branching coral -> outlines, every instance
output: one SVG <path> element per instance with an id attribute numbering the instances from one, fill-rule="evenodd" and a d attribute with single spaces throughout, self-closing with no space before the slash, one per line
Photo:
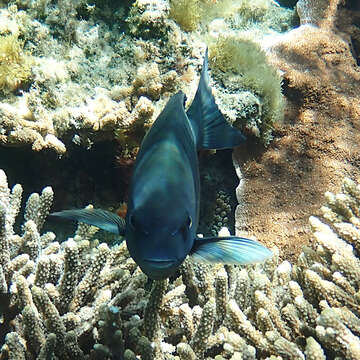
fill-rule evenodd
<path id="1" fill-rule="evenodd" d="M 52 188 L 45 188 L 41 195 L 32 194 L 27 202 L 22 236 L 15 235 L 13 228 L 16 216 L 20 208 L 22 189 L 20 185 L 16 185 L 10 192 L 5 173 L 0 170 L 0 213 L 1 229 L 0 240 L 1 256 L 2 292 L 11 293 L 11 302 L 3 315 L 2 324 L 3 329 L 8 328 L 10 321 L 14 321 L 13 331 L 7 334 L 0 358 L 19 359 L 24 351 L 36 355 L 48 357 L 52 354 L 63 359 L 79 359 L 85 357 L 78 343 L 87 331 L 94 328 L 94 321 L 99 321 L 99 333 L 103 334 L 105 330 L 102 319 L 114 318 L 106 314 L 107 309 L 101 311 L 101 304 L 108 304 L 113 294 L 119 292 L 123 288 L 125 293 L 130 291 L 133 296 L 125 301 L 113 296 L 112 306 L 125 305 L 140 300 L 143 292 L 136 288 L 132 290 L 133 285 L 144 285 L 145 276 L 138 271 L 137 275 L 133 274 L 132 285 L 128 287 L 131 274 L 136 268 L 131 260 L 121 260 L 126 253 L 124 246 L 113 248 L 111 253 L 106 243 L 93 247 L 87 239 L 83 228 L 80 234 L 60 244 L 55 241 L 55 235 L 51 233 L 39 234 L 52 202 Z M 94 352 L 103 353 L 103 349 L 108 343 L 109 339 L 104 339 L 104 334 L 93 338 Z M 105 341 L 103 346 L 95 346 L 96 341 L 101 340 Z M 78 275 L 81 268 L 84 275 Z M 52 345 L 56 336 L 56 346 Z M 114 313 L 117 309 L 108 308 Z M 124 266 L 118 266 L 122 261 Z M 1 332 L 1 338 L 6 335 Z"/>
<path id="2" fill-rule="evenodd" d="M 50 188 L 45 188 L 41 195 L 33 194 L 27 201 L 22 235 L 16 235 L 14 228 L 15 218 L 20 209 L 22 189 L 19 184 L 9 189 L 5 173 L 0 170 L 0 287 L 2 294 L 10 295 L 10 302 L 2 315 L 0 335 L 4 341 L 0 355 L 0 359 L 50 358 L 73 359 L 171 359 L 308 359 L 342 358 L 358 360 L 360 352 L 359 242 L 360 238 L 360 186 L 345 178 L 342 194 L 326 193 L 327 204 L 321 209 L 324 220 L 313 217 L 309 218 L 314 240 L 311 247 L 304 248 L 295 266 L 286 261 L 279 264 L 279 254 L 275 248 L 273 258 L 262 265 L 244 267 L 216 265 L 212 267 L 193 263 L 189 258 L 183 264 L 178 275 L 169 281 L 153 282 L 151 292 L 147 284 L 147 279 L 129 256 L 125 245 L 110 247 L 90 238 L 93 233 L 90 227 L 81 225 L 75 236 L 60 244 L 53 233 L 39 234 L 50 207 L 53 194 Z"/>

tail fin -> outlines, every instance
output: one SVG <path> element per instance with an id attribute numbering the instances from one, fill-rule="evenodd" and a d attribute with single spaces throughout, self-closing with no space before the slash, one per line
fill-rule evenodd
<path id="1" fill-rule="evenodd" d="M 194 99 L 191 105 L 187 111 L 188 118 L 189 118 L 194 131 L 198 148 L 209 149 L 218 149 L 231 148 L 245 142 L 246 138 L 239 130 L 231 126 L 225 119 L 219 110 L 209 85 L 208 64 L 208 50 L 206 49 L 204 61 L 198 88 Z"/>
<path id="2" fill-rule="evenodd" d="M 109 211 L 104 210 L 100 209 L 79 209 L 75 210 L 66 210 L 50 214 L 50 216 L 59 217 L 84 223 L 95 226 L 106 231 L 116 234 L 121 235 L 125 235 L 125 220 L 116 214 Z"/>
<path id="3" fill-rule="evenodd" d="M 272 256 L 272 252 L 267 248 L 258 242 L 254 240 L 232 236 L 228 236 L 226 237 L 218 237 L 196 238 L 193 248 L 191 250 L 191 255 L 196 261 L 208 263 L 239 264 L 237 265 L 246 264 L 251 264 L 263 261 Z"/>

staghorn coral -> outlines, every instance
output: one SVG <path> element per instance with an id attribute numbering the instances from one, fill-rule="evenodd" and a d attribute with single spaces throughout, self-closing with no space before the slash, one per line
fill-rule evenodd
<path id="1" fill-rule="evenodd" d="M 125 311 L 126 301 L 113 297 L 113 307 L 106 308 L 100 307 L 110 303 L 112 292 L 117 293 L 124 287 L 124 293 L 131 291 L 134 297 L 127 300 L 134 307 L 132 301 L 138 302 L 142 294 L 128 286 L 132 275 L 133 284 L 144 285 L 145 277 L 142 273 L 132 274 L 136 268 L 131 260 L 120 260 L 127 251 L 122 247 L 112 248 L 112 253 L 106 244 L 93 245 L 86 239 L 92 233 L 92 229 L 78 231 L 79 235 L 60 244 L 55 241 L 55 235 L 51 233 L 39 234 L 52 202 L 52 188 L 45 188 L 41 195 L 32 194 L 27 201 L 24 217 L 26 221 L 22 228 L 23 236 L 15 235 L 13 228 L 16 216 L 20 208 L 22 189 L 20 185 L 15 185 L 11 191 L 8 187 L 5 172 L 0 171 L 0 210 L 1 232 L 0 238 L 1 256 L 0 263 L 3 276 L 2 292 L 12 294 L 9 308 L 4 312 L 2 320 L 2 329 L 7 329 L 12 322 L 15 331 L 5 334 L 1 330 L 0 335 L 5 342 L 1 352 L 0 359 L 19 359 L 25 352 L 39 358 L 53 356 L 63 359 L 83 359 L 84 354 L 79 344 L 80 339 L 91 329 L 95 329 L 93 340 L 94 353 L 102 354 L 110 339 L 105 336 L 107 330 L 104 322 L 107 318 L 114 322 L 112 314 L 116 315 L 116 305 L 122 304 Z M 98 340 L 104 341 L 102 345 L 95 346 Z M 109 343 L 115 350 L 115 343 Z M 120 268 L 121 261 L 124 266 Z M 79 274 L 81 268 L 83 273 Z"/>
<path id="2" fill-rule="evenodd" d="M 0 170 L 0 267 L 2 276 L 1 291 L 10 294 L 10 304 L 2 316 L 0 336 L 4 339 L 0 359 L 44 358 L 79 359 L 116 359 L 120 356 L 126 359 L 242 359 L 333 359 L 337 358 L 358 359 L 360 346 L 359 245 L 360 235 L 360 186 L 349 179 L 344 180 L 342 194 L 326 193 L 327 202 L 321 209 L 323 220 L 311 216 L 310 223 L 313 233 L 313 244 L 303 249 L 296 266 L 286 261 L 279 265 L 279 255 L 275 248 L 273 258 L 261 265 L 242 267 L 217 265 L 212 267 L 193 263 L 188 258 L 183 264 L 179 274 L 169 281 L 153 282 L 151 292 L 146 283 L 147 279 L 128 255 L 125 244 L 110 247 L 90 238 L 95 235 L 91 228 L 82 225 L 75 236 L 59 244 L 52 233 L 40 233 L 53 196 L 50 188 L 45 188 L 41 195 L 32 194 L 27 202 L 22 236 L 17 235 L 14 229 L 15 218 L 20 209 L 22 189 L 19 184 L 9 189 L 5 173 Z"/>

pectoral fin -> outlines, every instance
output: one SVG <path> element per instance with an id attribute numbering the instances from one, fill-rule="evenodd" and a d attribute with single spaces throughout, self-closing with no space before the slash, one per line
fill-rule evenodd
<path id="1" fill-rule="evenodd" d="M 78 209 L 76 210 L 66 210 L 50 214 L 50 216 L 54 216 L 85 223 L 91 225 L 92 225 L 109 232 L 120 235 L 125 235 L 125 220 L 116 214 L 109 211 L 104 210 L 100 209 Z"/>
<path id="2" fill-rule="evenodd" d="M 196 238 L 194 245 L 190 253 L 194 260 L 201 262 L 210 263 L 237 264 L 249 264 L 261 262 L 272 256 L 272 252 L 267 248 L 256 241 L 250 239 L 232 236 L 228 236 L 226 237 L 218 237 Z"/>

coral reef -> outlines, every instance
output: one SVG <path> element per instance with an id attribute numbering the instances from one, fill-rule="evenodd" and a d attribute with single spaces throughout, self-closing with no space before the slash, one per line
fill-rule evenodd
<path id="1" fill-rule="evenodd" d="M 36 151 L 49 148 L 60 154 L 65 153 L 70 142 L 88 148 L 95 142 L 116 139 L 124 156 L 133 158 L 140 141 L 148 127 L 160 111 L 169 97 L 179 86 L 179 77 L 182 73 L 182 67 L 177 74 L 174 69 L 172 56 L 179 57 L 177 48 L 180 38 L 175 36 L 175 24 L 165 16 L 167 10 L 162 5 L 144 1 L 135 2 L 128 12 L 129 3 L 125 2 L 113 15 L 119 25 L 111 30 L 104 14 L 105 8 L 97 3 L 97 11 L 92 11 L 84 1 L 74 2 L 64 0 L 51 7 L 47 2 L 18 3 L 0 10 L 0 18 L 5 23 L 0 27 L 1 43 L 13 52 L 6 57 L 9 64 L 1 60 L 0 75 L 0 89 L 14 90 L 27 83 L 28 87 L 19 93 L 2 96 L 0 103 L 0 140 L 3 145 L 20 146 L 28 144 Z M 31 72 L 25 55 L 28 51 L 32 54 Z M 174 36 L 162 40 L 166 47 L 157 42 L 168 32 Z M 150 29 L 150 24 L 154 24 L 154 29 L 145 37 L 145 29 Z M 161 13 L 164 23 L 159 22 Z M 21 65 L 21 71 L 15 69 Z"/>
<path id="2" fill-rule="evenodd" d="M 205 46 L 204 39 L 222 32 L 240 35 L 243 31 L 250 33 L 256 28 L 256 34 L 262 36 L 267 33 L 284 31 L 293 26 L 294 11 L 276 6 L 272 0 L 251 2 L 247 0 L 230 1 L 194 0 L 175 1 L 151 0 L 124 1 L 118 4 L 107 1 L 96 1 L 91 6 L 84 0 L 75 1 L 63 0 L 54 3 L 47 1 L 26 1 L 18 0 L 0 9 L 0 39 L 11 41 L 14 57 L 6 68 L 3 60 L 0 69 L 0 88 L 11 94 L 2 94 L 0 101 L 0 143 L 9 146 L 19 146 L 30 145 L 34 151 L 50 149 L 61 155 L 65 153 L 72 143 L 89 149 L 94 142 L 116 139 L 119 144 L 119 156 L 124 161 L 133 160 L 141 139 L 170 96 L 181 88 L 191 97 L 196 91 L 196 71 L 201 63 Z M 236 103 L 223 101 L 223 106 L 229 114 Z M 198 34 L 183 32 L 173 18 L 186 30 L 200 29 Z M 243 107 L 252 109 L 255 102 L 251 99 L 244 103 Z M 217 86 L 220 90 L 223 86 L 219 80 Z"/>
<path id="3" fill-rule="evenodd" d="M 135 157 L 139 141 L 172 93 L 182 88 L 188 94 L 195 94 L 196 74 L 200 67 L 205 46 L 199 35 L 206 35 L 213 52 L 221 60 L 217 52 L 225 34 L 241 44 L 256 40 L 266 50 L 266 59 L 281 70 L 287 110 L 284 124 L 273 122 L 275 141 L 259 156 L 258 150 L 250 149 L 243 167 L 247 186 L 237 189 L 245 211 L 236 211 L 242 232 L 256 234 L 268 244 L 276 244 L 297 259 L 302 244 L 310 239 L 311 247 L 304 248 L 296 265 L 278 259 L 285 256 L 283 250 L 263 266 L 240 268 L 218 266 L 212 268 L 186 261 L 180 272 L 170 282 L 149 283 L 129 257 L 125 245 L 110 246 L 99 242 L 93 229 L 81 225 L 72 239 L 63 239 L 51 232 L 40 234 L 52 200 L 52 191 L 48 187 L 41 195 L 33 195 L 27 202 L 24 225 L 19 229 L 15 221 L 21 202 L 21 186 L 9 189 L 3 172 L 0 173 L 0 339 L 2 344 L 0 359 L 359 359 L 359 187 L 346 179 L 342 194 L 327 193 L 327 205 L 321 209 L 323 220 L 311 217 L 312 232 L 306 225 L 310 214 L 317 213 L 323 189 L 336 190 L 345 173 L 359 179 L 359 80 L 360 26 L 357 1 L 297 1 L 300 27 L 283 36 L 277 35 L 296 25 L 295 11 L 280 8 L 275 1 L 232 1 L 232 14 L 214 15 L 228 2 L 205 0 L 191 1 L 207 11 L 192 12 L 196 22 L 190 24 L 189 33 L 180 31 L 168 1 L 145 0 L 115 2 L 96 0 L 92 6 L 85 1 L 0 1 L 0 39 L 13 41 L 15 58 L 24 63 L 26 74 L 8 79 L 0 95 L 0 144 L 9 146 L 29 144 L 33 150 L 50 149 L 64 155 L 73 143 L 90 149 L 94 142 L 117 139 L 119 144 L 119 164 L 130 164 Z M 239 78 L 216 72 L 213 60 L 212 85 L 221 109 L 233 121 L 259 136 L 260 120 L 255 125 L 246 121 L 261 118 L 263 102 L 279 97 L 280 78 L 276 76 L 274 95 L 268 87 L 264 99 L 259 91 L 234 87 Z M 212 231 L 228 223 L 229 195 L 219 190 L 213 218 L 219 221 Z M 265 57 L 255 44 L 255 64 Z M 269 127 L 264 144 L 272 137 Z"/>
<path id="4" fill-rule="evenodd" d="M 360 186 L 348 178 L 344 180 L 342 194 L 325 193 L 326 205 L 321 208 L 324 220 L 314 217 L 309 218 L 314 240 L 311 247 L 305 247 L 295 266 L 287 261 L 279 263 L 279 252 L 274 248 L 274 257 L 262 265 L 242 267 L 217 265 L 213 266 L 195 264 L 189 258 L 185 261 L 176 277 L 168 281 L 153 282 L 150 290 L 146 277 L 129 257 L 125 244 L 111 247 L 94 239 L 93 227 L 80 224 L 74 237 L 59 243 L 52 232 L 40 233 L 53 199 L 51 187 L 45 188 L 41 194 L 32 194 L 27 201 L 21 235 L 15 234 L 14 223 L 21 206 L 22 186 L 17 184 L 10 191 L 5 173 L 0 170 L 0 284 L 1 294 L 10 296 L 8 307 L 2 310 L 0 335 L 4 342 L 1 349 L 0 358 L 12 360 L 30 358 L 45 359 L 217 359 L 331 359 L 335 358 L 358 359 L 360 348 L 360 308 L 359 285 L 360 261 L 358 256 L 360 249 Z"/>
<path id="5" fill-rule="evenodd" d="M 215 19 L 214 27 L 221 23 L 226 25 L 233 30 L 254 28 L 258 33 L 260 28 L 269 30 L 269 28 L 278 31 L 284 31 L 293 25 L 294 21 L 294 11 L 280 7 L 275 1 L 269 0 L 232 0 L 219 0 L 215 1 L 211 0 L 185 0 L 175 1 L 171 0 L 169 3 L 169 16 L 177 22 L 184 31 L 194 31 L 201 28 L 201 31 Z M 225 23 L 221 22 L 225 19 Z"/>
<path id="6" fill-rule="evenodd" d="M 19 82 L 13 79 L 19 86 L 15 91 L 0 94 L 0 145 L 8 148 L 0 150 L 4 159 L 0 167 L 8 169 L 9 175 L 25 184 L 27 189 L 35 191 L 46 181 L 50 181 L 58 196 L 56 209 L 84 206 L 90 200 L 95 205 L 114 209 L 117 201 L 125 200 L 132 166 L 142 138 L 172 94 L 181 89 L 185 92 L 190 103 L 195 93 L 206 44 L 212 42 L 217 34 L 225 32 L 241 36 L 244 32 L 264 35 L 291 28 L 294 11 L 279 7 L 272 1 L 198 0 L 202 18 L 195 32 L 184 32 L 171 15 L 171 6 L 182 3 L 165 0 L 146 0 L 113 2 L 106 0 L 97 0 L 90 4 L 84 0 L 34 1 L 13 0 L 0 2 L 0 38 L 18 39 L 20 55 L 28 54 L 32 61 L 29 80 Z M 266 144 L 271 138 L 271 124 L 266 125 L 268 118 L 267 101 L 252 89 L 245 90 L 235 86 L 229 77 L 212 76 L 212 87 L 216 93 L 216 100 L 230 122 L 235 122 L 264 138 Z M 220 211 L 208 227 L 204 226 L 204 233 L 210 228 L 213 234 L 225 225 L 233 230 L 234 224 L 232 217 L 220 215 L 225 211 Z M 41 174 L 46 174 L 46 179 L 30 175 L 26 170 L 9 164 L 16 162 L 29 161 L 29 168 L 39 168 L 32 159 L 40 159 Z M 222 188 L 231 199 L 227 203 L 234 207 L 234 197 Z M 29 148 L 41 154 L 29 154 Z M 88 172 L 88 168 L 95 169 L 95 175 Z M 209 208 L 214 208 L 216 198 Z M 12 156 L 23 152 L 24 156 Z"/>

